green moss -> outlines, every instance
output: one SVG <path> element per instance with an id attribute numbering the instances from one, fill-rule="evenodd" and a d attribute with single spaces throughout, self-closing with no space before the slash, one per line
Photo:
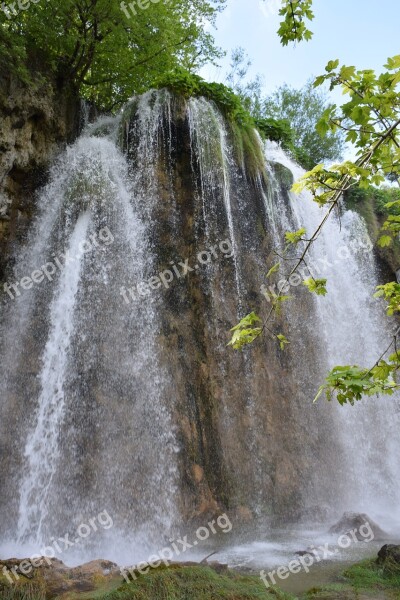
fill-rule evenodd
<path id="1" fill-rule="evenodd" d="M 159 600 L 163 598 L 167 600 L 213 600 L 217 599 L 226 600 L 258 600 L 272 598 L 283 600 L 289 600 L 293 597 L 282 592 L 278 589 L 267 590 L 257 576 L 245 576 L 227 571 L 221 574 L 210 568 L 199 566 L 172 566 L 167 569 L 154 569 L 146 575 L 142 576 L 128 584 L 124 584 L 117 590 L 104 596 L 101 600 Z"/>
<path id="2" fill-rule="evenodd" d="M 263 139 L 267 138 L 281 143 L 286 149 L 292 149 L 292 133 L 289 122 L 285 120 L 263 119 L 255 121 L 242 103 L 241 99 L 228 87 L 219 83 L 208 83 L 197 75 L 190 73 L 183 69 L 178 69 L 175 71 L 167 74 L 155 83 L 158 88 L 167 88 L 173 92 L 186 98 L 202 96 L 214 102 L 219 108 L 229 124 L 234 151 L 236 160 L 239 166 L 245 166 L 245 170 L 248 176 L 254 178 L 258 176 L 266 177 L 264 153 L 255 129 L 257 129 Z"/>
<path id="3" fill-rule="evenodd" d="M 275 173 L 278 180 L 283 188 L 288 192 L 290 191 L 293 185 L 294 181 L 294 177 L 292 172 L 288 168 L 283 165 L 279 163 L 273 163 L 273 169 Z"/>
<path id="4" fill-rule="evenodd" d="M 46 600 L 46 595 L 44 583 L 40 580 L 36 580 L 32 581 L 22 577 L 19 581 L 12 584 L 5 582 L 3 578 L 0 581 L 0 596 L 1 600 Z"/>
<path id="5" fill-rule="evenodd" d="M 344 577 L 348 579 L 352 586 L 358 589 L 373 589 L 377 588 L 382 589 L 396 589 L 400 590 L 400 565 L 379 565 L 376 560 L 366 560 L 351 567 L 346 571 L 344 573 Z"/>
<path id="6" fill-rule="evenodd" d="M 257 176 L 266 177 L 265 160 L 262 147 L 253 124 L 240 124 L 235 121 L 229 121 L 232 143 L 235 155 L 235 159 L 239 166 L 243 166 L 247 174 L 252 178 L 256 178 Z"/>
<path id="7" fill-rule="evenodd" d="M 378 565 L 377 561 L 369 559 L 354 565 L 347 569 L 340 578 L 341 582 L 318 588 L 314 588 L 310 590 L 303 596 L 303 600 L 355 600 L 361 598 L 369 598 L 373 599 L 378 598 L 396 599 L 400 598 L 400 570 L 398 566 L 393 570 L 388 569 Z"/>

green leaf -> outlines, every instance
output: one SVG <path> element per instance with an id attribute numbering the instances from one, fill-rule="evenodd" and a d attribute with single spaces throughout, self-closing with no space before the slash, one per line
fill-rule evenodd
<path id="1" fill-rule="evenodd" d="M 269 270 L 266 276 L 268 278 L 273 274 L 279 271 L 280 265 L 280 263 L 278 262 Z"/>
<path id="2" fill-rule="evenodd" d="M 392 243 L 392 239 L 390 236 L 386 235 L 379 237 L 377 244 L 382 248 L 384 248 L 390 246 Z"/>
<path id="3" fill-rule="evenodd" d="M 339 65 L 339 59 L 335 60 L 330 60 L 325 68 L 327 72 L 331 72 L 336 69 Z"/>
<path id="4" fill-rule="evenodd" d="M 327 279 L 320 279 L 308 278 L 303 281 L 303 285 L 305 285 L 311 293 L 316 293 L 317 295 L 324 296 L 327 294 L 326 283 L 327 285 Z"/>
<path id="5" fill-rule="evenodd" d="M 253 312 L 244 317 L 236 326 L 230 329 L 233 334 L 231 339 L 228 343 L 228 346 L 232 346 L 236 350 L 242 349 L 246 345 L 251 344 L 256 338 L 260 336 L 263 330 L 261 327 L 253 327 L 253 325 L 261 322 L 261 319 Z"/>
<path id="6" fill-rule="evenodd" d="M 306 234 L 306 228 L 302 228 L 294 232 L 287 232 L 285 233 L 285 237 L 286 241 L 290 244 L 297 244 L 301 241 L 303 241 L 303 239 Z"/>
<path id="7" fill-rule="evenodd" d="M 283 334 L 279 334 L 276 336 L 280 343 L 280 346 L 281 350 L 285 350 L 286 346 L 290 344 L 290 343 L 287 339 Z"/>

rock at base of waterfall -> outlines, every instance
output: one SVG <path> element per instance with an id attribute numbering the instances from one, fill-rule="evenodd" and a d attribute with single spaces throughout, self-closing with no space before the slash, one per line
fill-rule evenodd
<path id="1" fill-rule="evenodd" d="M 16 559 L 0 560 L 0 598 L 2 598 L 1 592 L 9 589 L 10 584 L 17 584 L 26 597 L 42 597 L 46 593 L 46 598 L 50 598 L 84 592 L 93 592 L 100 587 L 106 588 L 114 579 L 119 585 L 122 579 L 119 567 L 115 563 L 105 560 L 95 560 L 75 568 L 69 568 L 61 560 L 38 557 L 39 558 L 22 560 Z"/>
<path id="2" fill-rule="evenodd" d="M 329 533 L 331 534 L 346 535 L 353 533 L 358 541 L 375 540 L 384 540 L 389 538 L 390 536 L 384 531 L 365 513 L 345 512 L 339 521 L 330 528 Z"/>
<path id="3" fill-rule="evenodd" d="M 400 545 L 387 544 L 382 547 L 378 553 L 378 564 L 383 565 L 384 569 L 389 571 L 393 571 L 400 572 Z"/>

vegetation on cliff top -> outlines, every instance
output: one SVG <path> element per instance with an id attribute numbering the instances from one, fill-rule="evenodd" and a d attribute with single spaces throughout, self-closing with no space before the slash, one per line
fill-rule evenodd
<path id="1" fill-rule="evenodd" d="M 244 49 L 239 47 L 232 51 L 230 70 L 226 80 L 240 98 L 244 106 L 259 125 L 259 129 L 264 131 L 267 138 L 281 143 L 283 147 L 289 151 L 298 163 L 306 169 L 311 169 L 318 163 L 340 159 L 344 149 L 344 134 L 340 131 L 332 131 L 322 136 L 316 127 L 324 112 L 331 106 L 326 91 L 316 90 L 313 86 L 313 82 L 309 81 L 303 88 L 298 89 L 292 88 L 285 84 L 269 95 L 264 95 L 262 77 L 258 74 L 254 79 L 249 80 L 249 70 L 252 64 Z M 275 138 L 275 131 L 269 129 L 269 123 L 279 124 L 279 136 Z"/>
<path id="2" fill-rule="evenodd" d="M 124 10 L 119 0 L 53 0 L 49 2 L 30 2 L 25 10 L 20 10 L 17 4 L 6 0 L 0 13 L 0 63 L 6 71 L 10 71 L 29 84 L 40 76 L 50 80 L 55 78 L 59 86 L 74 86 L 82 97 L 92 101 L 101 109 L 110 111 L 123 104 L 133 95 L 148 90 L 159 75 L 180 66 L 193 71 L 207 62 L 213 62 L 222 54 L 215 45 L 212 35 L 205 30 L 204 23 L 213 23 L 217 14 L 224 6 L 226 0 L 172 0 L 156 3 L 148 1 L 146 9 L 131 9 L 127 3 Z"/>
<path id="3" fill-rule="evenodd" d="M 238 163 L 246 165 L 250 175 L 254 176 L 265 174 L 265 159 L 255 131 L 257 129 L 262 139 L 269 139 L 279 142 L 287 150 L 294 151 L 293 142 L 293 133 L 287 120 L 261 118 L 255 119 L 245 107 L 241 98 L 229 87 L 220 83 L 209 83 L 196 74 L 191 73 L 184 69 L 179 68 L 158 79 L 156 83 L 159 88 L 166 88 L 186 98 L 195 97 L 204 97 L 214 102 L 228 121 L 231 130 L 232 140 Z"/>

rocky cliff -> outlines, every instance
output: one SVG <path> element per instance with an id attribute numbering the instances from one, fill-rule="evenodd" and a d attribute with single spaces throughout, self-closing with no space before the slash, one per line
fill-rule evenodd
<path id="1" fill-rule="evenodd" d="M 31 85 L 25 85 L 17 77 L 0 70 L 0 280 L 3 279 L 6 260 L 12 252 L 12 243 L 23 234 L 34 211 L 34 194 L 37 187 L 45 182 L 47 170 L 50 162 L 62 145 L 72 140 L 77 135 L 79 127 L 79 112 L 80 104 L 76 93 L 71 89 L 58 89 L 55 83 L 42 80 L 40 74 L 35 75 L 36 81 Z"/>

